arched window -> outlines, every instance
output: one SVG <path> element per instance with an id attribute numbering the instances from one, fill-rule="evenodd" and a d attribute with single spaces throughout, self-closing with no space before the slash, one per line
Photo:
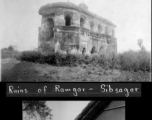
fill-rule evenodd
<path id="1" fill-rule="evenodd" d="M 65 18 L 65 26 L 71 26 L 71 16 L 70 15 L 66 15 Z"/>
<path id="2" fill-rule="evenodd" d="M 83 27 L 84 25 L 84 18 L 81 17 L 80 20 L 80 27 Z"/>
<path id="3" fill-rule="evenodd" d="M 49 39 L 54 37 L 53 26 L 54 28 L 54 22 L 52 18 L 48 18 L 47 20 L 48 32 L 48 37 Z"/>
<path id="4" fill-rule="evenodd" d="M 91 54 L 93 54 L 97 52 L 96 47 L 94 45 L 91 50 Z"/>
<path id="5" fill-rule="evenodd" d="M 106 25 L 105 30 L 105 34 L 109 35 L 108 34 L 108 27 Z"/>
<path id="6" fill-rule="evenodd" d="M 86 51 L 86 50 L 85 46 L 82 50 L 82 55 L 85 55 Z"/>
<path id="7" fill-rule="evenodd" d="M 98 26 L 98 32 L 101 32 L 102 30 L 102 28 L 100 24 Z"/>
<path id="8" fill-rule="evenodd" d="M 99 50 L 99 54 L 103 54 L 104 52 L 104 47 L 102 45 Z"/>
<path id="9" fill-rule="evenodd" d="M 93 30 L 94 26 L 94 24 L 91 20 L 90 25 L 91 30 Z"/>

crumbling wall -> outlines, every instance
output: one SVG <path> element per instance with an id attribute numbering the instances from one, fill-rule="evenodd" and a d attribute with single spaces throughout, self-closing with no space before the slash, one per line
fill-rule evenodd
<path id="1" fill-rule="evenodd" d="M 79 24 L 79 17 L 80 19 L 79 14 L 77 11 L 69 9 L 63 8 L 58 8 L 57 12 L 54 14 L 56 14 L 55 19 L 55 25 L 58 26 L 65 26 L 65 17 L 66 15 L 70 15 L 72 19 L 70 27 L 71 26 L 79 26 L 80 22 Z"/>
<path id="2" fill-rule="evenodd" d="M 39 28 L 39 50 L 44 53 L 54 52 L 54 47 L 55 43 L 54 38 L 54 27 L 55 21 L 54 23 L 55 14 L 49 14 L 51 15 L 43 16 L 42 17 L 41 28 Z"/>
<path id="3" fill-rule="evenodd" d="M 96 47 L 96 51 L 100 54 L 103 54 L 116 53 L 117 51 L 116 39 L 110 40 L 106 37 L 106 33 L 108 37 L 109 36 L 113 36 L 114 38 L 114 27 L 98 19 L 92 17 L 80 12 L 73 9 L 61 8 L 51 8 L 47 10 L 49 11 L 44 11 L 45 14 L 42 17 L 42 22 L 41 27 L 39 30 L 39 47 L 42 51 L 41 46 L 44 44 L 48 44 L 50 47 L 52 52 L 53 50 L 54 52 L 55 46 L 58 40 L 59 45 L 59 49 L 64 50 L 71 50 L 77 48 L 81 52 L 85 46 L 86 50 L 86 53 L 89 54 L 93 47 L 94 46 Z M 70 16 L 70 25 L 69 25 L 65 27 L 66 22 L 65 17 L 66 15 Z M 54 24 L 53 24 L 51 28 L 49 23 L 48 25 L 48 19 L 52 19 Z M 83 19 L 84 23 L 81 27 L 80 20 L 82 17 Z M 91 30 L 91 21 L 93 23 L 93 27 Z M 101 30 L 99 32 L 99 25 L 101 26 Z M 107 28 L 107 33 L 105 32 L 106 30 Z M 107 42 L 109 41 L 114 41 L 112 42 Z M 52 36 L 51 38 L 51 34 L 53 34 Z"/>

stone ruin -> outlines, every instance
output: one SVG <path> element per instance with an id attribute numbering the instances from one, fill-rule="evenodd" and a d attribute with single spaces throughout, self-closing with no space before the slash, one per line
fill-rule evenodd
<path id="1" fill-rule="evenodd" d="M 117 26 L 110 21 L 95 14 L 88 11 L 88 6 L 84 3 L 80 3 L 78 6 L 72 3 L 68 2 L 58 2 L 56 3 L 48 4 L 44 6 L 42 6 L 39 10 L 39 14 L 42 15 L 41 26 L 42 27 L 39 27 L 38 50 L 42 52 L 42 53 L 55 52 L 77 53 L 90 55 L 95 53 L 100 54 L 104 54 L 109 55 L 118 53 L 117 52 L 117 40 L 115 37 L 115 27 Z"/>

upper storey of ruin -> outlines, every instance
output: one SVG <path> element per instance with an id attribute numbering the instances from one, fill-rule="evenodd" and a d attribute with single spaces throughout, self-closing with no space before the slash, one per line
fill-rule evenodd
<path id="1" fill-rule="evenodd" d="M 80 3 L 79 6 L 76 5 L 72 3 L 68 2 L 58 2 L 56 3 L 49 4 L 42 6 L 39 10 L 39 14 L 42 15 L 42 26 L 49 20 L 47 19 L 52 19 L 53 22 L 55 27 L 64 26 L 76 27 L 79 28 L 79 27 L 94 33 L 100 34 L 106 34 L 110 36 L 115 36 L 115 29 L 116 25 L 110 21 L 95 14 L 90 12 L 87 5 L 83 3 Z"/>
<path id="2" fill-rule="evenodd" d="M 116 27 L 116 25 L 110 21 L 95 14 L 89 11 L 88 12 L 88 8 L 84 3 L 80 3 L 79 6 L 76 5 L 72 3 L 68 2 L 58 2 L 56 3 L 49 4 L 42 6 L 39 10 L 39 14 L 42 15 L 48 15 L 54 13 L 55 13 L 59 10 L 56 9 L 60 8 L 64 8 L 78 11 L 87 15 L 94 18 L 95 19 L 97 19 L 105 23 L 114 27 Z"/>

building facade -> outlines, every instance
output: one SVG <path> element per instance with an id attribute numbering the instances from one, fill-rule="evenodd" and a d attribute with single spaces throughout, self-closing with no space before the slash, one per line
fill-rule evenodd
<path id="1" fill-rule="evenodd" d="M 115 37 L 115 29 L 116 25 L 115 25 L 111 22 L 88 11 L 88 7 L 83 3 L 79 4 L 78 6 L 72 3 L 68 2 L 59 2 L 55 3 L 49 4 L 43 6 L 39 9 L 39 13 L 42 17 L 41 23 L 41 27 L 39 27 L 39 33 L 38 48 L 41 52 L 58 51 L 62 51 L 83 53 L 89 54 L 93 53 L 106 54 L 116 54 L 117 52 L 117 41 Z"/>

